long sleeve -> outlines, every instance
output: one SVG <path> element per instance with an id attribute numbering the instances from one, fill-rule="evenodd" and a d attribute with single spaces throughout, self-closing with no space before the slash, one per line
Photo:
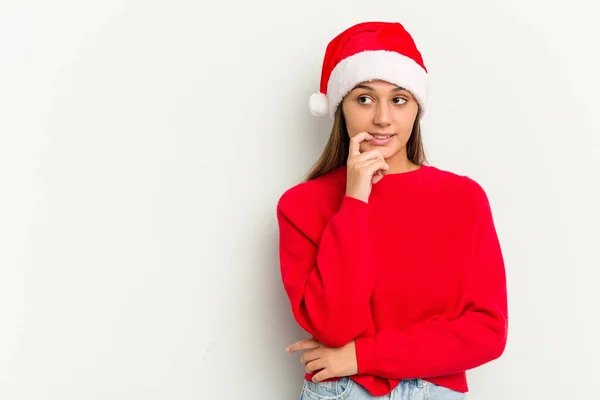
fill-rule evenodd
<path id="1" fill-rule="evenodd" d="M 356 348 L 359 374 L 373 375 L 393 379 L 425 378 L 452 374 L 474 368 L 499 357 L 503 353 L 506 344 L 508 323 L 507 306 L 507 294 L 504 262 L 487 197 L 483 195 L 480 202 L 479 220 L 474 231 L 475 243 L 474 252 L 466 270 L 466 283 L 465 306 L 462 312 L 450 317 L 434 317 L 412 324 L 401 330 L 382 330 L 372 336 L 356 339 Z"/>
<path id="2" fill-rule="evenodd" d="M 307 204 L 302 198 L 283 195 L 278 204 L 277 215 L 279 227 L 279 245 L 280 267 L 284 288 L 289 298 L 294 317 L 301 327 L 326 346 L 341 347 L 368 330 L 372 323 L 369 301 L 374 285 L 374 269 L 368 234 L 368 204 L 352 197 L 344 196 L 339 209 L 327 222 L 319 241 L 314 230 L 323 224 L 315 215 L 306 215 Z"/>

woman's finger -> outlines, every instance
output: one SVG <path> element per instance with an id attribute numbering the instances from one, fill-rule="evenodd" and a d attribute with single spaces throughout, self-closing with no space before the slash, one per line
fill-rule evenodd
<path id="1" fill-rule="evenodd" d="M 375 184 L 379 182 L 383 177 L 384 176 L 382 170 L 378 170 L 373 176 L 372 179 L 372 183 Z"/>
<path id="2" fill-rule="evenodd" d="M 374 137 L 373 136 L 366 132 L 361 132 L 350 139 L 349 152 L 349 157 L 353 157 L 358 155 L 361 154 L 359 149 L 360 147 L 360 143 L 365 140 L 370 140 Z"/>
<path id="3" fill-rule="evenodd" d="M 365 160 L 367 161 L 362 161 L 356 164 L 356 167 L 359 169 L 367 168 L 367 170 L 369 166 L 376 164 L 382 164 L 380 163 L 386 164 L 385 160 L 382 158 L 373 158 L 375 159 Z"/>
<path id="4" fill-rule="evenodd" d="M 328 368 L 324 368 L 313 376 L 312 381 L 315 382 L 320 382 L 333 377 Z"/>
<path id="5" fill-rule="evenodd" d="M 363 153 L 361 153 L 353 158 L 352 161 L 355 163 L 364 162 L 362 161 L 381 159 L 379 160 L 384 160 L 384 158 L 380 151 L 376 149 L 377 150 L 370 150 Z"/>
<path id="6" fill-rule="evenodd" d="M 312 350 L 304 352 L 301 356 L 300 358 L 300 362 L 304 365 L 317 359 L 322 358 L 323 352 L 317 349 L 312 349 Z"/>
<path id="7" fill-rule="evenodd" d="M 322 358 L 318 358 L 318 359 L 308 362 L 305 366 L 305 370 L 307 373 L 311 373 L 325 368 L 327 366 Z"/>
<path id="8" fill-rule="evenodd" d="M 373 175 L 374 174 L 379 170 L 387 170 L 391 167 L 384 161 L 382 160 L 378 160 L 374 162 L 373 162 L 366 166 L 366 168 L 369 174 Z"/>
<path id="9" fill-rule="evenodd" d="M 290 353 L 298 351 L 316 348 L 320 347 L 322 345 L 315 339 L 306 339 L 297 342 L 289 346 L 286 350 L 286 351 Z"/>

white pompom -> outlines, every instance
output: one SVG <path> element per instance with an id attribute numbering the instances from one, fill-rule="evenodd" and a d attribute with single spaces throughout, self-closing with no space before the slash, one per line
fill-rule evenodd
<path id="1" fill-rule="evenodd" d="M 309 103 L 309 108 L 312 115 L 321 117 L 322 116 L 328 115 L 328 101 L 326 95 L 322 93 L 315 93 L 310 96 Z"/>

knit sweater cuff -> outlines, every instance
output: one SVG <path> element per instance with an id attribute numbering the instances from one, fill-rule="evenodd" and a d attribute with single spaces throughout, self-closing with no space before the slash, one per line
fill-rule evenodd
<path id="1" fill-rule="evenodd" d="M 376 337 L 372 336 L 368 337 L 357 338 L 355 341 L 355 347 L 357 362 L 358 374 L 375 374 L 376 368 L 377 359 L 376 348 Z"/>
<path id="2" fill-rule="evenodd" d="M 341 205 L 340 209 L 349 209 L 354 210 L 360 212 L 364 212 L 368 211 L 369 207 L 368 203 L 358 199 L 357 198 L 346 195 L 344 195 Z"/>

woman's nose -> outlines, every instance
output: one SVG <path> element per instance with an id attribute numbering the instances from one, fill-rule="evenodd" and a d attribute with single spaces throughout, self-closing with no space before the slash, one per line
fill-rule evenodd
<path id="1" fill-rule="evenodd" d="M 389 125 L 390 123 L 390 113 L 389 106 L 386 104 L 380 103 L 376 106 L 375 110 L 374 121 L 373 121 L 376 125 L 385 126 Z"/>

